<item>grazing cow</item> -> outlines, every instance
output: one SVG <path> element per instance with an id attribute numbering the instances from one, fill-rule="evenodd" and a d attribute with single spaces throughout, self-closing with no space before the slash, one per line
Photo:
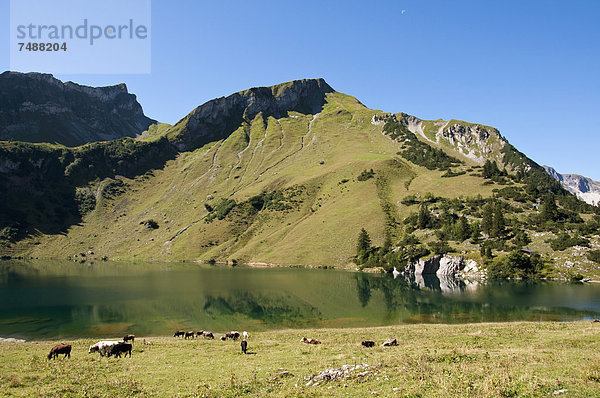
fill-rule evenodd
<path id="1" fill-rule="evenodd" d="M 124 342 L 131 341 L 133 343 L 135 339 L 135 335 L 130 334 L 125 336 L 124 335 L 123 340 Z"/>
<path id="2" fill-rule="evenodd" d="M 248 332 L 244 331 L 243 331 L 242 335 L 243 339 L 247 340 L 249 337 L 249 336 Z"/>
<path id="3" fill-rule="evenodd" d="M 214 339 L 215 338 L 212 332 L 205 332 L 207 331 L 203 332 L 203 336 L 206 338 Z"/>
<path id="4" fill-rule="evenodd" d="M 198 336 L 202 336 L 204 335 L 204 331 L 202 329 L 201 331 L 197 331 L 196 334 Z"/>
<path id="5" fill-rule="evenodd" d="M 370 347 L 374 347 L 375 343 L 374 341 L 362 341 L 361 344 L 362 346 L 370 348 Z"/>
<path id="6" fill-rule="evenodd" d="M 305 337 L 304 336 L 301 340 L 301 342 L 303 342 L 307 344 L 320 344 L 320 341 L 316 339 L 310 338 L 312 339 L 308 339 Z"/>
<path id="7" fill-rule="evenodd" d="M 228 339 L 233 339 L 234 341 L 238 339 L 240 337 L 240 333 L 236 331 L 229 331 L 231 332 L 226 332 L 224 336 L 220 339 L 223 341 L 227 340 Z"/>
<path id="8" fill-rule="evenodd" d="M 131 359 L 132 345 L 131 343 L 119 342 L 119 343 L 111 347 L 110 352 L 109 350 L 108 357 L 109 357 L 113 355 L 120 358 L 121 356 L 122 351 L 126 354 L 124 355 L 126 358 L 128 353 Z"/>
<path id="9" fill-rule="evenodd" d="M 386 347 L 389 346 L 398 346 L 397 341 L 394 337 L 393 339 L 389 339 L 382 344 L 382 346 Z"/>
<path id="10" fill-rule="evenodd" d="M 185 334 L 184 338 L 186 339 L 191 338 L 193 339 L 195 335 L 195 332 L 193 331 L 188 331 L 190 332 L 185 332 Z"/>
<path id="11" fill-rule="evenodd" d="M 68 357 L 70 358 L 71 349 L 71 345 L 58 345 L 53 347 L 48 355 L 48 360 L 57 358 L 59 354 L 64 354 L 64 358 Z"/>
<path id="12" fill-rule="evenodd" d="M 109 352 L 112 347 L 113 346 L 117 344 L 123 342 L 121 341 L 101 341 L 89 347 L 88 353 L 96 352 L 100 352 L 100 356 L 104 356 Z"/>
<path id="13" fill-rule="evenodd" d="M 246 340 L 242 340 L 241 343 L 241 349 L 243 354 L 246 354 L 247 352 L 247 342 Z"/>
<path id="14" fill-rule="evenodd" d="M 185 336 L 185 332 L 179 330 L 174 333 L 173 337 L 181 337 L 179 336 L 183 337 Z"/>

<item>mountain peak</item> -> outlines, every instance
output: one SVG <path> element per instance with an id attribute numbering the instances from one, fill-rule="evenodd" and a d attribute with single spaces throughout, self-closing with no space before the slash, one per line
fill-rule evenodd
<path id="1" fill-rule="evenodd" d="M 566 189 L 582 200 L 592 205 L 600 205 L 600 182 L 595 181 L 587 177 L 575 174 L 563 174 L 559 173 L 553 168 L 549 166 L 543 166 L 547 173 L 560 183 Z"/>
<path id="2" fill-rule="evenodd" d="M 325 102 L 326 95 L 335 91 L 321 78 L 296 80 L 266 87 L 256 87 L 209 101 L 198 107 L 175 125 L 170 135 L 171 139 L 180 150 L 189 150 L 200 146 L 210 141 L 227 137 L 242 121 L 252 121 L 257 114 L 262 113 L 264 117 L 272 116 L 278 118 L 284 117 L 291 111 L 307 114 L 316 114 L 321 110 Z"/>
<path id="3" fill-rule="evenodd" d="M 32 72 L 24 73 L 8 71 L 0 74 L 0 136 L 0 140 L 12 139 L 29 142 L 55 142 L 69 146 L 75 146 L 95 141 L 101 141 L 135 135 L 147 129 L 149 125 L 156 122 L 144 115 L 141 105 L 137 101 L 135 95 L 128 93 L 127 87 L 124 83 L 103 87 L 91 87 L 70 82 L 63 82 L 49 74 Z"/>

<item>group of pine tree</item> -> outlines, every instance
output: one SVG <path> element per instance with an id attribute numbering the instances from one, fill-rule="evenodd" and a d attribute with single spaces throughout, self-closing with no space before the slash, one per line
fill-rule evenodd
<path id="1" fill-rule="evenodd" d="M 378 247 L 373 245 L 368 232 L 364 228 L 359 232 L 355 262 L 362 268 L 381 267 L 389 272 L 394 269 L 402 270 L 409 264 L 425 257 L 478 248 L 479 258 L 491 278 L 531 278 L 550 277 L 554 274 L 551 256 L 545 257 L 526 249 L 531 242 L 530 232 L 553 232 L 555 237 L 547 240 L 553 251 L 561 251 L 573 246 L 590 247 L 589 238 L 600 231 L 600 208 L 588 205 L 563 191 L 550 179 L 542 175 L 510 174 L 498 168 L 496 163 L 488 160 L 479 168 L 486 184 L 497 184 L 504 187 L 495 189 L 492 197 L 461 197 L 452 199 L 437 197 L 430 193 L 421 196 L 411 195 L 402 200 L 402 205 L 417 207 L 403 220 L 402 225 L 387 228 L 384 246 Z M 600 250 L 590 250 L 587 255 L 590 260 L 600 263 Z M 574 279 L 581 277 L 573 274 Z M 436 236 L 432 240 L 427 236 Z"/>

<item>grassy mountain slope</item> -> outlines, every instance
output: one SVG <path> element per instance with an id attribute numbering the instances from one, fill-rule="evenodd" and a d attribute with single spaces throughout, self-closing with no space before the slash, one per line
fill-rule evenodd
<path id="1" fill-rule="evenodd" d="M 230 260 L 291 265 L 345 265 L 356 254 L 356 239 L 361 228 L 368 230 L 375 245 L 382 246 L 387 234 L 397 243 L 406 233 L 406 219 L 418 210 L 420 201 L 428 192 L 447 199 L 497 195 L 500 189 L 508 187 L 520 192 L 530 187 L 530 199 L 544 190 L 566 195 L 541 168 L 514 149 L 493 128 L 461 122 L 425 121 L 403 114 L 390 115 L 366 108 L 354 98 L 334 91 L 321 80 L 292 82 L 268 88 L 252 89 L 202 105 L 173 126 L 158 126 L 141 140 L 131 140 L 129 149 L 122 140 L 112 143 L 118 150 L 109 151 L 104 143 L 100 145 L 102 155 L 90 162 L 87 154 L 78 162 L 65 161 L 65 170 L 74 170 L 64 185 L 71 184 L 88 193 L 88 207 L 78 223 L 65 223 L 61 235 L 38 229 L 4 251 L 40 257 L 65 257 L 93 252 L 94 257 L 106 256 L 114 259 Z M 483 178 L 481 171 L 482 161 L 491 159 L 517 177 Z M 453 245 L 456 251 L 467 251 L 479 257 L 479 245 L 464 241 Z M 512 202 L 522 218 L 535 211 L 528 203 Z M 424 244 L 435 239 L 433 231 L 425 229 L 414 231 Z M 482 216 L 476 212 L 467 216 L 475 223 Z M 75 152 L 96 153 L 83 147 Z M 442 211 L 431 206 L 433 216 Z"/>

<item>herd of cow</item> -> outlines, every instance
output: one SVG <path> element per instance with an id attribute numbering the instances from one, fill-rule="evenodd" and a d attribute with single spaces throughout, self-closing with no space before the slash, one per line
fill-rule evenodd
<path id="1" fill-rule="evenodd" d="M 185 339 L 197 337 L 202 337 L 210 339 L 214 339 L 214 333 L 202 330 L 200 331 L 185 331 L 179 330 L 174 333 L 173 337 L 182 337 Z M 225 333 L 219 340 L 225 341 L 231 339 L 235 341 L 241 337 L 245 340 L 249 339 L 249 334 L 245 331 L 241 334 L 237 331 L 231 331 Z"/>
<path id="2" fill-rule="evenodd" d="M 89 347 L 88 353 L 98 352 L 101 356 L 105 356 L 109 357 L 114 356 L 120 358 L 123 352 L 125 357 L 131 356 L 135 335 L 130 335 L 123 336 L 123 339 L 118 341 L 100 341 L 94 344 Z M 219 339 L 223 341 L 230 339 L 235 341 L 242 337 L 241 350 L 246 355 L 248 342 L 249 334 L 244 330 L 241 335 L 238 331 L 231 331 L 226 333 Z M 192 331 L 183 331 L 179 330 L 174 333 L 173 337 L 182 337 L 185 339 L 200 337 L 211 339 L 215 338 L 213 333 L 201 330 L 196 332 Z M 71 345 L 63 345 L 54 346 L 48 355 L 48 359 L 53 359 L 57 358 L 59 354 L 64 354 L 65 358 L 70 358 L 71 349 Z M 316 339 L 303 337 L 300 341 L 307 344 L 320 344 L 320 341 Z M 382 344 L 382 346 L 397 346 L 397 339 L 389 339 Z M 361 345 L 365 347 L 374 347 L 376 342 L 369 340 L 361 341 Z M 143 344 L 148 345 L 152 343 L 144 339 Z"/>
<path id="3" fill-rule="evenodd" d="M 128 354 L 131 358 L 131 356 L 135 335 L 128 334 L 118 341 L 100 341 L 94 344 L 89 347 L 88 353 L 98 352 L 101 356 L 112 357 L 110 356 L 121 357 L 122 352 L 126 358 Z M 213 332 L 203 331 L 179 331 L 174 332 L 173 337 L 193 338 L 196 336 L 211 339 L 215 338 Z M 238 340 L 242 335 L 244 339 L 241 343 L 242 352 L 246 355 L 247 347 L 247 341 L 249 334 L 245 331 L 241 334 L 235 330 L 224 334 L 220 339 L 224 341 L 228 339 Z M 57 358 L 59 354 L 64 354 L 64 358 L 70 358 L 72 346 L 63 344 L 52 347 L 48 355 L 48 359 L 53 359 Z M 145 339 L 143 344 L 148 345 L 153 344 Z"/>

